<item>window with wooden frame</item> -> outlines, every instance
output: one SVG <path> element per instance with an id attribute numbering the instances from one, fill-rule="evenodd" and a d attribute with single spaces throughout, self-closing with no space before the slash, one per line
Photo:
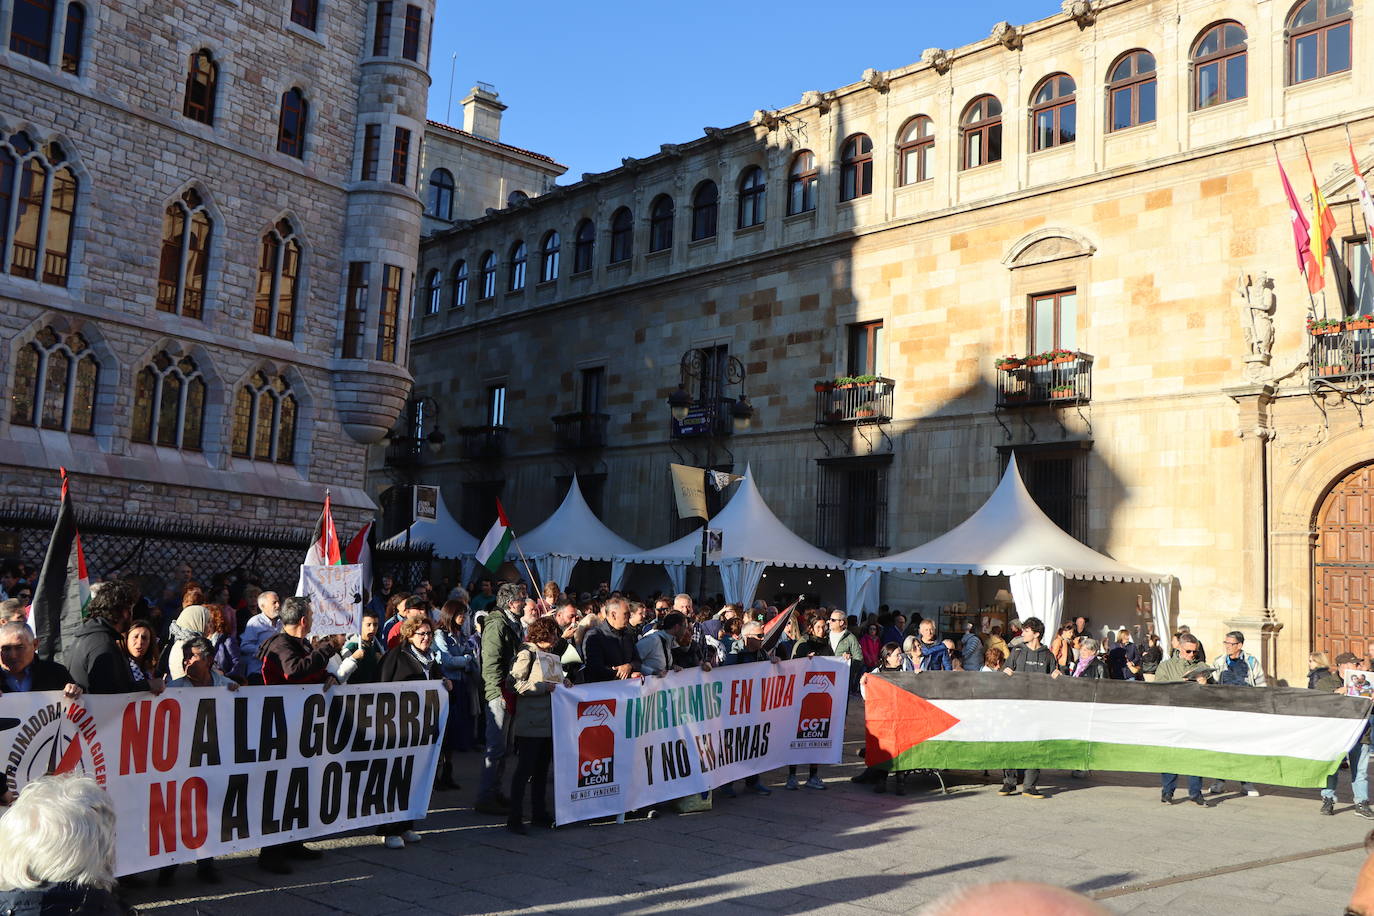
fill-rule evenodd
<path id="1" fill-rule="evenodd" d="M 437 168 L 431 174 L 429 179 L 430 197 L 430 215 L 435 218 L 443 220 L 451 220 L 455 188 L 455 183 L 452 173 L 444 168 Z"/>
<path id="2" fill-rule="evenodd" d="M 523 241 L 516 241 L 511 247 L 509 256 L 508 287 L 508 292 L 517 292 L 525 289 L 527 269 L 527 247 Z"/>
<path id="3" fill-rule="evenodd" d="M 918 115 L 910 119 L 899 134 L 898 157 L 900 170 L 899 184 L 905 186 L 925 181 L 933 177 L 934 159 L 934 133 L 932 120 L 924 115 Z"/>
<path id="4" fill-rule="evenodd" d="M 467 304 L 468 294 L 469 271 L 465 260 L 460 260 L 454 267 L 452 273 L 453 288 L 450 308 L 458 308 Z"/>
<path id="5" fill-rule="evenodd" d="M 1028 352 L 1033 355 L 1047 352 L 1056 349 L 1076 350 L 1077 298 L 1076 289 L 1066 289 L 1053 292 L 1030 295 L 1028 303 Z"/>
<path id="6" fill-rule="evenodd" d="M 277 149 L 282 153 L 299 159 L 303 158 L 308 111 L 308 105 L 301 90 L 294 87 L 283 93 L 281 100 Z"/>
<path id="7" fill-rule="evenodd" d="M 60 69 L 72 75 L 79 75 L 83 56 L 86 19 L 85 6 L 76 2 L 70 2 L 66 13 Z"/>
<path id="8" fill-rule="evenodd" d="M 673 241 L 673 224 L 675 216 L 675 208 L 673 200 L 670 196 L 664 194 L 656 197 L 650 206 L 649 251 L 656 252 L 671 249 Z"/>
<path id="9" fill-rule="evenodd" d="M 382 126 L 378 124 L 365 124 L 360 175 L 362 181 L 377 181 L 379 167 L 381 134 Z"/>
<path id="10" fill-rule="evenodd" d="M 259 275 L 255 299 L 253 330 L 256 334 L 269 335 L 284 340 L 290 340 L 294 337 L 298 284 L 301 266 L 302 246 L 290 221 L 283 218 L 263 236 L 260 251 Z"/>
<path id="11" fill-rule="evenodd" d="M 390 179 L 393 184 L 408 185 L 409 160 L 411 141 L 411 130 L 397 126 L 394 131 L 392 159 Z"/>
<path id="12" fill-rule="evenodd" d="M 631 258 L 633 249 L 633 217 L 629 208 L 623 207 L 615 211 L 611 220 L 611 229 L 609 263 L 615 264 L 627 261 Z"/>
<path id="13" fill-rule="evenodd" d="M 1191 56 L 1192 76 L 1192 109 L 1199 110 L 1245 98 L 1247 94 L 1247 34 L 1245 28 L 1237 22 L 1222 22 L 1208 28 L 1194 45 Z"/>
<path id="14" fill-rule="evenodd" d="M 691 241 L 699 241 L 717 236 L 719 197 L 718 187 L 714 181 L 707 180 L 700 183 L 692 194 Z"/>
<path id="15" fill-rule="evenodd" d="M 1287 72 L 1289 86 L 1295 84 L 1350 70 L 1352 58 L 1352 0 L 1306 0 L 1293 9 L 1286 25 L 1288 55 Z"/>
<path id="16" fill-rule="evenodd" d="M 969 103 L 960 119 L 961 149 L 960 169 L 966 170 L 1001 161 L 1002 155 L 1002 108 L 999 100 L 991 95 L 983 95 Z"/>
<path id="17" fill-rule="evenodd" d="M 301 27 L 313 31 L 317 30 L 318 16 L 318 0 L 292 0 L 290 17 L 292 22 Z"/>
<path id="18" fill-rule="evenodd" d="M 56 142 L 40 147 L 22 130 L 0 140 L 0 268 L 14 276 L 64 287 L 69 277 L 76 206 L 79 185 L 63 148 Z"/>
<path id="19" fill-rule="evenodd" d="M 758 165 L 745 168 L 739 183 L 737 228 L 741 229 L 763 224 L 766 217 L 766 188 L 764 172 Z"/>
<path id="20" fill-rule="evenodd" d="M 1155 122 L 1156 118 L 1156 64 L 1153 55 L 1148 51 L 1136 49 L 1121 55 L 1110 68 L 1106 89 L 1108 98 L 1108 132 Z"/>
<path id="21" fill-rule="evenodd" d="M 370 272 L 370 264 L 366 262 L 350 262 L 348 270 L 346 292 L 342 350 L 343 357 L 347 359 L 362 359 L 364 352 L 364 339 L 368 306 L 368 295 Z"/>
<path id="22" fill-rule="evenodd" d="M 235 397 L 234 422 L 231 440 L 231 452 L 235 457 L 286 464 L 293 463 L 298 407 L 290 386 L 284 377 L 269 378 L 265 373 L 258 371 L 252 376 L 247 384 L 240 387 Z"/>
<path id="23" fill-rule="evenodd" d="M 788 216 L 816 210 L 816 192 L 819 174 L 813 153 L 808 150 L 802 150 L 793 157 L 788 176 Z"/>
<path id="24" fill-rule="evenodd" d="M 1076 137 L 1076 84 L 1072 77 L 1059 72 L 1043 79 L 1032 95 L 1031 115 L 1032 147 L 1033 152 L 1073 143 Z"/>
<path id="25" fill-rule="evenodd" d="M 405 11 L 403 34 L 402 57 L 408 60 L 418 62 L 421 44 L 422 28 L 422 9 L 416 5 L 407 5 Z"/>
<path id="26" fill-rule="evenodd" d="M 497 258 L 494 251 L 487 250 L 483 255 L 480 261 L 480 271 L 481 299 L 493 299 L 496 291 L 497 277 Z"/>
<path id="27" fill-rule="evenodd" d="M 200 451 L 202 444 L 207 388 L 201 372 L 194 359 L 187 355 L 175 360 L 165 351 L 157 354 L 151 363 L 136 375 L 134 396 L 131 439 L 138 442 L 185 450 Z"/>
<path id="28" fill-rule="evenodd" d="M 13 0 L 9 45 L 10 51 L 49 64 L 54 38 L 55 0 Z"/>
<path id="29" fill-rule="evenodd" d="M 389 54 L 393 8 L 393 0 L 378 0 L 375 6 L 373 31 L 372 56 L 382 57 Z"/>
<path id="30" fill-rule="evenodd" d="M 183 113 L 185 117 L 211 126 L 214 121 L 218 67 L 209 49 L 202 49 L 192 54 L 189 62 L 184 95 Z"/>
<path id="31" fill-rule="evenodd" d="M 384 265 L 379 314 L 376 359 L 387 362 L 395 362 L 397 358 L 398 324 L 403 293 L 403 271 L 401 267 L 393 265 Z"/>
<path id="32" fill-rule="evenodd" d="M 193 187 L 167 207 L 164 213 L 156 303 L 156 310 L 195 319 L 202 319 L 213 225 L 200 194 Z"/>
<path id="33" fill-rule="evenodd" d="M 578 223 L 575 233 L 573 273 L 577 274 L 589 271 L 593 268 L 596 230 L 593 221 L 585 218 Z"/>
<path id="34" fill-rule="evenodd" d="M 873 173 L 872 140 L 865 134 L 856 134 L 845 141 L 841 148 L 840 165 L 840 200 L 847 201 L 871 194 Z"/>
<path id="35" fill-rule="evenodd" d="M 548 283 L 557 280 L 559 273 L 559 268 L 561 240 L 560 235 L 556 230 L 550 230 L 544 235 L 540 248 L 540 283 Z"/>
<path id="36" fill-rule="evenodd" d="M 882 320 L 849 325 L 847 331 L 847 375 L 854 377 L 866 375 L 881 376 L 883 369 L 883 351 L 884 343 Z"/>
<path id="37" fill-rule="evenodd" d="M 11 415 L 12 424 L 91 435 L 100 371 L 99 364 L 87 341 L 79 332 L 60 337 L 52 327 L 44 327 L 33 340 L 20 349 L 16 356 Z"/>

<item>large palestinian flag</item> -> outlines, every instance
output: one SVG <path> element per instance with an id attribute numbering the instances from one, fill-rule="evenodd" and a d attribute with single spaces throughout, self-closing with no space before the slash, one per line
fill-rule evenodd
<path id="1" fill-rule="evenodd" d="M 866 762 L 899 770 L 1028 768 L 1172 773 L 1308 788 L 1322 787 L 1369 722 L 1371 700 L 1295 688 L 1256 688 L 1185 683 L 1162 684 L 968 672 L 869 674 L 865 679 L 867 744 Z"/>

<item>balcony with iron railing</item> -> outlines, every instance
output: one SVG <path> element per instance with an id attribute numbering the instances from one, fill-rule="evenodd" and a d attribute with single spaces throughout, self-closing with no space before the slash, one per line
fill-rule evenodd
<path id="1" fill-rule="evenodd" d="M 1367 384 L 1374 383 L 1374 316 L 1358 316 L 1345 319 L 1308 319 L 1310 376 L 1313 384 Z"/>
<path id="2" fill-rule="evenodd" d="M 554 428 L 556 445 L 559 450 L 570 451 L 601 449 L 606 447 L 609 415 L 602 413 L 574 412 L 551 417 Z"/>
<path id="3" fill-rule="evenodd" d="M 688 407 L 686 416 L 680 420 L 670 417 L 670 438 L 677 439 L 731 436 L 734 430 L 734 415 L 738 401 L 733 398 L 719 397 L 713 399 L 692 401 Z"/>
<path id="4" fill-rule="evenodd" d="M 1072 405 L 1090 402 L 1092 394 L 1092 355 L 1061 349 L 1029 357 L 1003 357 L 997 361 L 997 377 L 996 404 L 998 408 L 1013 408 L 1044 405 Z"/>
<path id="5" fill-rule="evenodd" d="M 820 425 L 862 424 L 891 421 L 893 414 L 893 399 L 895 383 L 892 379 L 870 376 L 863 376 L 857 378 L 815 383 L 815 424 Z"/>
<path id="6" fill-rule="evenodd" d="M 508 427 L 497 425 L 463 427 L 458 430 L 462 455 L 465 459 L 478 460 L 491 460 L 505 457 Z"/>

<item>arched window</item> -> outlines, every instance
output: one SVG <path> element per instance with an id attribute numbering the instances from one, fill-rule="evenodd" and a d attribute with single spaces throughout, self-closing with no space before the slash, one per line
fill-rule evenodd
<path id="1" fill-rule="evenodd" d="M 527 258 L 527 247 L 523 241 L 516 241 L 510 251 L 510 256 L 508 280 L 508 291 L 514 292 L 524 289 L 526 280 Z"/>
<path id="2" fill-rule="evenodd" d="M 11 422 L 17 425 L 39 427 L 89 435 L 93 430 L 93 415 L 99 380 L 99 364 L 85 339 L 78 333 L 71 333 L 64 340 L 49 326 L 39 332 L 34 341 L 24 346 L 16 356 Z"/>
<path id="3" fill-rule="evenodd" d="M 5 257 L 5 242 L 9 240 L 8 262 L 0 265 L 12 275 L 64 287 L 68 279 L 78 184 L 60 144 L 50 143 L 39 149 L 26 133 L 18 132 L 0 141 L 0 260 Z"/>
<path id="4" fill-rule="evenodd" d="M 430 215 L 436 218 L 444 220 L 451 220 L 455 187 L 454 179 L 451 172 L 443 168 L 438 168 L 432 172 L 429 180 L 430 194 Z"/>
<path id="5" fill-rule="evenodd" d="M 675 215 L 675 206 L 672 198 L 667 195 L 660 195 L 651 203 L 650 211 L 649 251 L 654 252 L 666 250 L 672 247 L 673 233 L 673 223 Z"/>
<path id="6" fill-rule="evenodd" d="M 788 216 L 814 210 L 816 206 L 816 191 L 818 180 L 818 171 L 816 167 L 814 154 L 807 149 L 797 153 L 793 158 L 788 177 Z"/>
<path id="7" fill-rule="evenodd" d="M 969 169 L 1000 161 L 1002 156 L 1002 110 L 999 100 L 989 94 L 976 99 L 967 106 L 960 120 L 961 129 L 961 169 Z"/>
<path id="8" fill-rule="evenodd" d="M 218 69 L 210 50 L 202 49 L 192 54 L 189 63 L 184 96 L 183 113 L 186 117 L 207 124 L 213 124 L 215 104 Z"/>
<path id="9" fill-rule="evenodd" d="M 280 339 L 289 340 L 293 339 L 302 247 L 289 220 L 282 219 L 262 237 L 258 281 L 255 303 L 253 329 L 255 333 L 274 336 Z"/>
<path id="10" fill-rule="evenodd" d="M 186 450 L 201 450 L 206 398 L 206 384 L 194 360 L 188 356 L 175 360 L 164 351 L 157 354 L 151 363 L 138 373 L 135 380 L 132 437 L 133 441 Z"/>
<path id="11" fill-rule="evenodd" d="M 841 200 L 849 200 L 871 194 L 873 169 L 871 140 L 866 134 L 857 134 L 846 140 L 841 149 L 840 177 L 841 181 Z"/>
<path id="12" fill-rule="evenodd" d="M 270 380 L 264 372 L 258 372 L 236 393 L 231 451 L 235 457 L 289 464 L 293 462 L 297 412 L 297 404 L 288 382 L 282 376 Z"/>
<path id="13" fill-rule="evenodd" d="M 575 234 L 575 242 L 573 270 L 574 274 L 590 271 L 594 263 L 594 252 L 596 231 L 593 222 L 585 218 L 578 223 Z"/>
<path id="14" fill-rule="evenodd" d="M 1287 25 L 1288 55 L 1288 81 L 1290 85 L 1349 70 L 1351 66 L 1352 30 L 1352 0 L 1305 0 L 1291 12 Z"/>
<path id="15" fill-rule="evenodd" d="M 292 87 L 282 95 L 281 100 L 277 149 L 281 153 L 298 158 L 303 158 L 305 133 L 307 125 L 308 105 L 300 89 Z"/>
<path id="16" fill-rule="evenodd" d="M 541 243 L 541 259 L 540 282 L 545 283 L 552 282 L 558 278 L 561 241 L 559 233 L 555 230 L 551 230 L 545 234 Z"/>
<path id="17" fill-rule="evenodd" d="M 611 230 L 609 262 L 614 263 L 624 262 L 630 259 L 633 249 L 633 216 L 628 208 L 622 207 L 615 211 L 611 220 Z"/>
<path id="18" fill-rule="evenodd" d="M 1076 84 L 1072 77 L 1061 73 L 1052 75 L 1042 80 L 1032 95 L 1031 117 L 1032 133 L 1032 151 L 1038 151 L 1074 142 L 1076 135 Z"/>
<path id="19" fill-rule="evenodd" d="M 716 236 L 718 216 L 719 192 L 715 182 L 708 180 L 699 184 L 693 193 L 692 202 L 692 216 L 691 241 L 698 241 Z"/>
<path id="20" fill-rule="evenodd" d="M 197 319 L 202 318 L 213 227 L 200 194 L 192 187 L 165 209 L 164 213 L 156 307 L 160 311 Z"/>
<path id="21" fill-rule="evenodd" d="M 481 279 L 481 299 L 493 298 L 496 291 L 497 258 L 494 252 L 490 250 L 484 253 L 480 262 Z"/>
<path id="22" fill-rule="evenodd" d="M 1154 57 L 1146 50 L 1133 50 L 1119 57 L 1110 69 L 1107 87 L 1109 111 L 1108 116 L 1108 130 L 1113 131 L 1154 122 L 1156 118 L 1156 65 Z"/>
<path id="23" fill-rule="evenodd" d="M 522 190 L 517 189 L 509 193 L 507 199 L 507 207 L 517 207 L 529 202 L 529 195 Z"/>
<path id="24" fill-rule="evenodd" d="M 79 3 L 73 2 L 68 4 L 64 31 L 61 70 L 74 75 L 79 75 L 82 60 L 86 17 L 85 8 Z"/>
<path id="25" fill-rule="evenodd" d="M 55 5 L 54 0 L 13 0 L 10 30 L 10 51 L 49 64 L 53 40 Z"/>
<path id="26" fill-rule="evenodd" d="M 428 273 L 425 284 L 426 314 L 431 315 L 437 315 L 441 312 L 442 273 L 435 268 Z"/>
<path id="27" fill-rule="evenodd" d="M 1194 111 L 1245 98 L 1247 94 L 1247 33 L 1243 26 L 1235 22 L 1223 22 L 1209 27 L 1194 45 L 1191 57 L 1193 85 L 1192 102 Z"/>
<path id="28" fill-rule="evenodd" d="M 459 260 L 452 271 L 452 292 L 451 309 L 467 305 L 469 272 L 465 260 Z"/>
<path id="29" fill-rule="evenodd" d="M 766 212 L 766 188 L 763 170 L 758 166 L 751 166 L 746 168 L 740 178 L 739 187 L 737 228 L 746 228 L 762 224 L 765 220 Z"/>
<path id="30" fill-rule="evenodd" d="M 900 165 L 899 183 L 904 186 L 924 181 L 933 177 L 934 155 L 934 136 L 932 119 L 923 115 L 917 115 L 906 124 L 899 136 L 898 154 Z"/>

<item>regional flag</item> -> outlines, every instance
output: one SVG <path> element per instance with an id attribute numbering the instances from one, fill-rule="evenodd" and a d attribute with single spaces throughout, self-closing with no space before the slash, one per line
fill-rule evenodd
<path id="1" fill-rule="evenodd" d="M 1286 200 L 1288 205 L 1299 269 L 1307 281 L 1309 292 L 1314 293 L 1320 290 L 1325 284 L 1321 272 L 1312 261 L 1310 226 L 1302 212 L 1302 209 L 1294 192 L 1276 151 L 1276 159 Z"/>
<path id="2" fill-rule="evenodd" d="M 1316 236 L 1311 240 L 1312 254 L 1318 275 L 1324 284 L 1324 267 L 1328 244 L 1336 227 L 1336 219 L 1319 188 L 1309 155 L 1304 147 L 1313 187 L 1313 210 L 1314 214 L 1313 227 L 1316 231 Z"/>
<path id="3" fill-rule="evenodd" d="M 1020 674 L 948 672 L 868 674 L 864 681 L 867 741 L 866 763 L 902 770 L 925 768 L 970 770 L 1020 768 L 1202 774 L 1214 778 L 1307 788 L 1321 788 L 1367 725 L 1371 701 L 1299 688 L 1257 688 L 1184 682 L 1157 684 Z"/>
<path id="4" fill-rule="evenodd" d="M 91 593 L 89 578 L 71 499 L 66 471 L 63 467 L 60 471 L 62 484 L 59 511 L 33 595 L 31 616 L 38 642 L 38 652 L 42 658 L 61 662 L 63 653 L 63 635 L 69 642 L 84 618 Z"/>
<path id="5" fill-rule="evenodd" d="M 497 572 L 502 564 L 513 540 L 509 522 L 498 498 L 496 502 L 498 518 L 481 542 L 476 553 L 476 560 L 493 574 Z"/>

